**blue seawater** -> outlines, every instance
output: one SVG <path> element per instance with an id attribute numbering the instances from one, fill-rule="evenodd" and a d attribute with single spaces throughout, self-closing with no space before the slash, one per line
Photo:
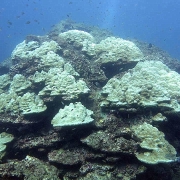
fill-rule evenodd
<path id="1" fill-rule="evenodd" d="M 172 57 L 180 59 L 180 10 L 180 1 L 176 0 L 123 0 L 58 0 L 0 0 L 0 61 L 1 61 L 10 56 L 12 51 L 16 45 L 24 40 L 26 36 L 30 34 L 39 35 L 44 35 L 50 30 L 53 25 L 67 18 L 90 25 L 94 25 L 111 30 L 114 34 L 124 38 L 133 38 L 153 44 L 168 52 Z"/>

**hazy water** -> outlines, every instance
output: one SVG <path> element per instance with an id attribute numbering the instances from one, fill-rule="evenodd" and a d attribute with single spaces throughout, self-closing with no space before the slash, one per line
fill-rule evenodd
<path id="1" fill-rule="evenodd" d="M 71 18 L 77 22 L 83 22 L 87 24 L 94 25 L 112 30 L 116 34 L 123 38 L 128 38 L 126 37 L 134 38 L 154 44 L 169 52 L 171 56 L 180 59 L 180 0 L 111 0 L 0 0 L 0 62 L 9 56 L 16 45 L 24 40 L 25 36 L 29 34 L 43 35 L 50 30 L 51 26 L 67 18 Z"/>

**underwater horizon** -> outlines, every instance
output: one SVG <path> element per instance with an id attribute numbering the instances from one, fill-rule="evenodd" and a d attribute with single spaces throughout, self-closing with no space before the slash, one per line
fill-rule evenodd
<path id="1" fill-rule="evenodd" d="M 1 0 L 0 5 L 0 18 L 2 19 L 0 22 L 0 62 L 11 56 L 11 54 L 16 45 L 23 41 L 27 35 L 44 35 L 56 24 L 65 19 L 70 19 L 78 23 L 83 23 L 87 25 L 92 25 L 107 29 L 113 33 L 113 34 L 126 39 L 128 38 L 150 43 L 169 53 L 174 58 L 180 59 L 180 34 L 179 36 L 180 28 L 180 22 L 179 18 L 180 14 L 179 8 L 180 6 L 180 2 L 175 0 L 159 1 L 154 0 L 150 1 L 136 0 L 137 1 L 128 0 L 124 1 L 120 0 L 105 1 L 99 0 L 63 0 L 59 1 L 55 0 L 54 1 L 48 0 L 43 1 L 41 0 L 21 0 L 11 1 Z"/>

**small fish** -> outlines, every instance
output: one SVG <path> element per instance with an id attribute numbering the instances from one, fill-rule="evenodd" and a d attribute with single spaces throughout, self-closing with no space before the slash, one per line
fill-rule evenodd
<path id="1" fill-rule="evenodd" d="M 28 21 L 27 20 L 26 24 L 30 24 L 32 22 Z"/>
<path id="2" fill-rule="evenodd" d="M 148 44 L 148 48 L 152 48 L 153 45 L 150 43 Z"/>
<path id="3" fill-rule="evenodd" d="M 10 21 L 7 22 L 9 23 L 7 24 L 12 25 L 12 22 Z"/>
<path id="4" fill-rule="evenodd" d="M 34 22 L 39 23 L 39 21 L 35 19 Z"/>

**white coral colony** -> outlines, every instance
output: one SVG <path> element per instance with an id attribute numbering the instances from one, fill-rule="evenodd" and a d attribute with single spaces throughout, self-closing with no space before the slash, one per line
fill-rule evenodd
<path id="1" fill-rule="evenodd" d="M 79 102 L 78 102 L 74 104 L 72 103 L 70 103 L 69 106 L 65 106 L 64 108 L 59 110 L 59 111 L 54 117 L 51 122 L 51 123 L 54 127 L 59 126 L 70 126 L 86 124 L 91 123 L 93 121 L 94 121 L 91 117 L 91 116 L 93 113 L 92 111 L 87 109 Z"/>

